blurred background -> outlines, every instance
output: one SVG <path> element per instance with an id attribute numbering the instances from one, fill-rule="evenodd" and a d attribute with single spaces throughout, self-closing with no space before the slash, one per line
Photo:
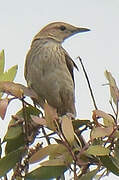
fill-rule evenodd
<path id="1" fill-rule="evenodd" d="M 109 101 L 110 95 L 108 86 L 103 86 L 101 85 L 107 83 L 104 73 L 106 69 L 112 73 L 118 84 L 119 82 L 119 0 L 77 0 L 73 1 L 63 0 L 58 1 L 54 0 L 50 1 L 44 0 L 24 0 L 18 1 L 14 0 L 8 1 L 0 1 L 0 52 L 3 48 L 5 51 L 5 55 L 6 63 L 5 68 L 6 70 L 12 66 L 18 63 L 18 72 L 15 81 L 26 85 L 24 78 L 24 64 L 25 58 L 30 46 L 31 41 L 36 33 L 44 26 L 51 22 L 57 21 L 61 21 L 69 23 L 76 26 L 86 27 L 91 29 L 90 32 L 78 34 L 67 40 L 63 44 L 63 46 L 68 52 L 78 66 L 79 68 L 79 72 L 75 71 L 76 91 L 76 99 L 77 117 L 81 119 L 91 119 L 92 111 L 94 109 L 87 85 L 81 66 L 77 57 L 80 56 L 88 73 L 91 85 L 92 86 L 98 108 L 108 113 L 112 113 L 111 106 L 110 108 Z M 0 120 L 0 137 L 3 137 L 10 119 L 10 115 L 16 113 L 20 106 L 20 103 L 16 102 L 12 102 L 7 111 L 7 115 L 4 121 Z M 106 180 L 113 179 L 119 179 L 115 176 L 111 175 L 102 179 Z"/>

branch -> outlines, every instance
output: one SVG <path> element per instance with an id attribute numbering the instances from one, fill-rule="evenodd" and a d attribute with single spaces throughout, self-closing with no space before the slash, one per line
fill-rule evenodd
<path id="1" fill-rule="evenodd" d="M 85 75 L 88 85 L 89 89 L 93 102 L 94 106 L 96 110 L 98 109 L 96 103 L 93 93 L 90 83 L 87 73 L 84 66 L 82 62 L 82 59 L 79 57 L 78 57 L 80 62 L 83 69 L 83 71 Z"/>

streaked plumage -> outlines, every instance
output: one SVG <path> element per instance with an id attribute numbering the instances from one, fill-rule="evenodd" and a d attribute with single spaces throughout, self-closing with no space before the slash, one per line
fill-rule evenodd
<path id="1" fill-rule="evenodd" d="M 67 38 L 79 32 L 89 31 L 88 30 L 90 29 L 82 28 L 78 28 L 68 24 L 60 22 L 55 22 L 57 23 L 52 23 L 43 28 L 34 38 L 30 49 L 28 53 L 26 58 L 25 69 L 25 78 L 27 81 L 29 87 L 30 87 L 38 94 L 39 98 L 38 102 L 42 108 L 46 99 L 49 104 L 55 108 L 56 108 L 59 115 L 63 115 L 67 113 L 71 113 L 75 115 L 76 113 L 75 108 L 75 104 L 74 79 L 73 70 L 76 65 L 62 46 L 62 42 Z"/>

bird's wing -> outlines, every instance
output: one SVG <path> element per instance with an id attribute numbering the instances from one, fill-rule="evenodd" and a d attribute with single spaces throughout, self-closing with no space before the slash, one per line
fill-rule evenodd
<path id="1" fill-rule="evenodd" d="M 71 75 L 74 82 L 74 75 L 73 71 L 74 67 L 78 70 L 79 70 L 77 66 L 74 62 L 69 55 L 65 50 L 66 49 L 63 49 L 64 51 L 65 56 L 66 64 Z"/>
<path id="2" fill-rule="evenodd" d="M 30 59 L 30 53 L 31 55 L 30 51 L 31 53 L 30 49 L 29 52 L 27 54 L 25 62 L 24 70 L 24 74 L 26 81 L 28 77 L 28 62 L 29 64 L 31 60 Z"/>
<path id="3" fill-rule="evenodd" d="M 27 59 L 28 54 L 27 54 L 25 62 L 24 71 L 24 76 L 26 80 L 27 78 L 27 68 L 28 64 L 27 66 L 28 62 L 28 57 Z"/>

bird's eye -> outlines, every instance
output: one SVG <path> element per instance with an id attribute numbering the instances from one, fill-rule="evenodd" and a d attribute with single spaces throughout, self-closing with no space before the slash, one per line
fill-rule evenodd
<path id="1" fill-rule="evenodd" d="M 67 28 L 66 27 L 62 25 L 61 27 L 60 25 L 60 30 L 63 31 Z"/>

